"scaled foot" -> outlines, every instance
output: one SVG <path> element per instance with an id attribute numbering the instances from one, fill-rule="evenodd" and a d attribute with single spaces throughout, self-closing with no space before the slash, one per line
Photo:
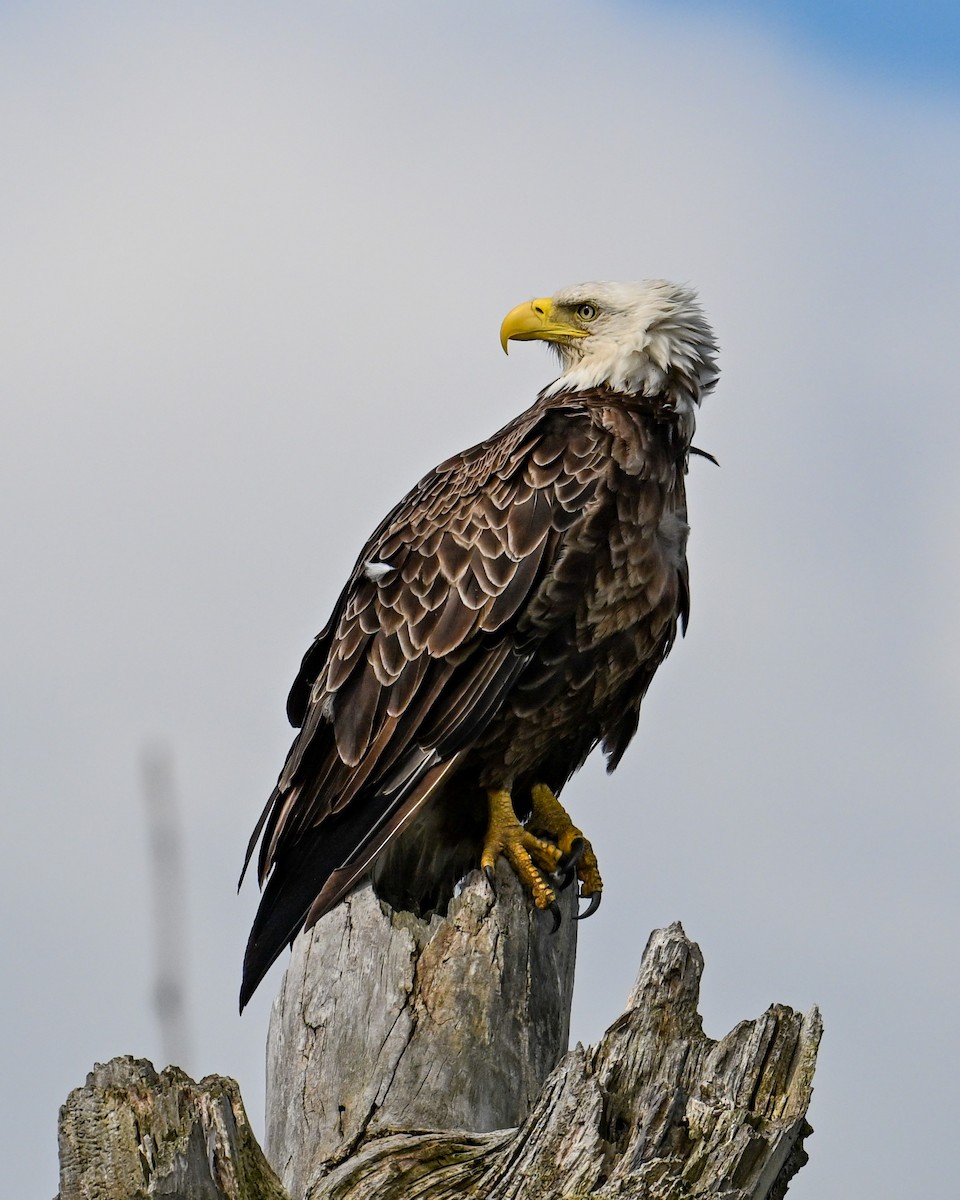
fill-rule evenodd
<path id="1" fill-rule="evenodd" d="M 560 863 L 556 869 L 570 881 L 575 874 L 580 883 L 579 897 L 590 900 L 587 907 L 577 918 L 584 919 L 596 911 L 600 903 L 603 886 L 596 857 L 590 842 L 573 822 L 550 788 L 543 784 L 535 784 L 531 791 L 533 806 L 529 826 L 530 830 L 547 835 L 557 846 L 562 856 Z"/>
<path id="2" fill-rule="evenodd" d="M 581 917 L 589 916 L 599 905 L 602 886 L 595 855 L 589 842 L 572 822 L 549 788 L 538 784 L 532 790 L 533 807 L 529 827 L 525 828 L 517 818 L 510 793 L 504 789 L 488 791 L 489 820 L 480 865 L 492 882 L 496 860 L 501 855 L 507 858 L 521 882 L 531 894 L 537 907 L 552 912 L 555 931 L 560 922 L 560 912 L 553 884 L 545 876 L 560 876 L 559 886 L 566 886 L 575 875 L 581 882 L 580 895 L 591 901 Z"/>

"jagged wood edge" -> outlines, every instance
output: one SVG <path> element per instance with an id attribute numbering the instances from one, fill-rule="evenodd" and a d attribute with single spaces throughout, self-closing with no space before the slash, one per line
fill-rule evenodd
<path id="1" fill-rule="evenodd" d="M 60 1188 L 58 1200 L 129 1200 L 147 1196 L 188 1197 L 192 1200 L 290 1200 L 252 1133 L 236 1081 L 213 1074 L 196 1083 L 177 1067 L 167 1067 L 159 1074 L 148 1061 L 122 1055 L 105 1064 L 97 1064 L 82 1087 L 73 1090 L 62 1107 L 59 1120 Z"/>
<path id="2" fill-rule="evenodd" d="M 496 1196 L 500 1200 L 572 1200 L 577 1197 L 722 1197 L 726 1200 L 780 1200 L 791 1178 L 807 1159 L 803 1144 L 821 1024 L 816 1008 L 804 1017 L 777 1004 L 756 1020 L 742 1022 L 719 1042 L 705 1037 L 697 1008 L 702 957 L 677 924 L 651 935 L 628 1007 L 595 1048 L 571 1050 L 547 1080 L 531 1113 L 519 1128 L 483 1134 L 382 1129 L 361 1139 L 349 1159 L 311 1181 L 307 1200 L 448 1200 Z M 122 1057 L 96 1069 L 60 1112 L 61 1200 L 103 1200 L 142 1195 L 188 1195 L 199 1200 L 282 1200 L 286 1197 L 253 1138 L 235 1082 L 214 1075 L 196 1084 L 174 1067 L 159 1075 L 145 1062 Z"/>
<path id="3" fill-rule="evenodd" d="M 306 1200 L 450 1200 L 496 1196 L 500 1200 L 555 1200 L 588 1196 L 655 1198 L 724 1196 L 724 1200 L 779 1200 L 807 1158 L 802 1141 L 812 1131 L 805 1120 L 822 1026 L 816 1007 L 806 1017 L 778 1004 L 754 1021 L 743 1021 L 719 1042 L 705 1037 L 697 1007 L 703 962 L 698 948 L 676 924 L 652 934 L 628 1006 L 596 1048 L 571 1050 L 548 1079 L 532 1112 L 519 1129 L 483 1134 L 398 1131 L 369 1138 L 345 1162 L 311 1183 Z"/>

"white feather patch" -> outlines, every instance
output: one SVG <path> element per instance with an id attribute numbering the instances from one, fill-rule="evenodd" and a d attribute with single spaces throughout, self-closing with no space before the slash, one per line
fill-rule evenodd
<path id="1" fill-rule="evenodd" d="M 388 573 L 394 569 L 390 564 L 373 560 L 369 560 L 363 564 L 363 573 L 371 581 L 376 582 L 381 579 Z"/>

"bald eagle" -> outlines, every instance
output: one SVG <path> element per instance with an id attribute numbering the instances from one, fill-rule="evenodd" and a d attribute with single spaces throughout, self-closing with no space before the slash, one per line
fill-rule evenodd
<path id="1" fill-rule="evenodd" d="M 431 470 L 387 515 L 365 545 L 326 625 L 307 651 L 287 702 L 288 719 L 299 731 L 248 847 L 244 872 L 259 838 L 258 875 L 264 890 L 245 953 L 241 1010 L 286 944 L 324 915 L 366 876 L 389 905 L 423 914 L 443 909 L 466 872 L 506 856 L 538 906 L 559 915 L 554 888 L 576 877 L 592 912 L 603 886 L 592 848 L 556 797 L 598 744 L 613 771 L 637 729 L 641 700 L 688 616 L 687 519 L 684 483 L 698 405 L 717 380 L 715 339 L 691 290 L 662 280 L 637 284 L 587 283 L 515 307 L 502 322 L 500 342 L 542 340 L 556 348 L 563 370 L 527 410 L 488 439 Z"/>

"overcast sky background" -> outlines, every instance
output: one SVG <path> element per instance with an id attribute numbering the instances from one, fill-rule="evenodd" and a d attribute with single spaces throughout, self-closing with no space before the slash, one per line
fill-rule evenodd
<path id="1" fill-rule="evenodd" d="M 960 314 L 960 61 L 956 5 L 683 3 L 255 4 L 4 4 L 0 9 L 0 321 L 0 552 L 4 569 L 1 705 L 4 817 L 1 1152 L 8 1195 L 50 1197 L 56 1190 L 56 1110 L 94 1063 L 124 1052 L 161 1059 L 151 1000 L 151 917 L 140 757 L 147 744 L 171 746 L 188 835 L 191 1074 L 232 1073 L 262 1131 L 263 1049 L 276 967 L 241 1020 L 235 1013 L 240 964 L 257 890 L 234 891 L 244 846 L 290 742 L 282 705 L 303 650 L 324 621 L 361 542 L 395 499 L 437 461 L 498 429 L 554 376 L 540 346 L 499 351 L 499 320 L 517 302 L 584 279 L 676 278 L 695 284 L 722 343 L 722 382 L 702 411 L 697 441 L 723 464 L 694 461 L 690 481 L 693 624 L 650 691 L 637 741 L 612 780 L 591 763 L 564 794 L 596 844 L 607 887 L 601 912 L 582 928 L 573 1037 L 592 1042 L 621 1011 L 650 929 L 679 918 L 706 955 L 702 1011 L 712 1037 L 778 1001 L 825 1014 L 807 1165 L 790 1196 L 896 1198 L 942 1192 L 944 1149 L 954 1143 L 958 1026 L 957 715 L 960 676 L 956 352 Z"/>

